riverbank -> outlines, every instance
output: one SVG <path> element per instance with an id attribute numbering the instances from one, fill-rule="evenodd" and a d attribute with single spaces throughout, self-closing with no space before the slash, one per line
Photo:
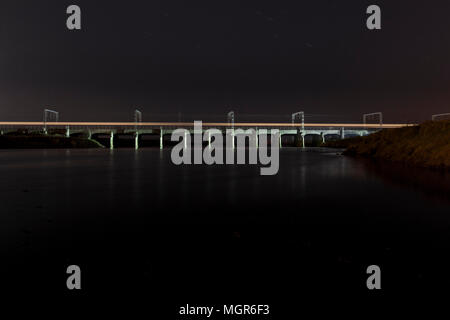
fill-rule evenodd
<path id="1" fill-rule="evenodd" d="M 99 143 L 93 140 L 88 139 L 84 138 L 68 137 L 57 135 L 29 134 L 24 134 L 22 135 L 4 135 L 0 136 L 0 149 L 14 149 L 31 148 L 29 149 L 38 148 L 102 148 L 103 146 Z"/>
<path id="2" fill-rule="evenodd" d="M 385 129 L 369 136 L 352 138 L 339 141 L 330 142 L 325 145 L 328 147 L 334 147 L 345 148 L 344 155 L 360 156 L 402 163 L 421 167 L 440 168 L 450 169 L 450 121 L 445 121 L 433 122 L 429 121 L 420 125 L 395 129 Z"/>

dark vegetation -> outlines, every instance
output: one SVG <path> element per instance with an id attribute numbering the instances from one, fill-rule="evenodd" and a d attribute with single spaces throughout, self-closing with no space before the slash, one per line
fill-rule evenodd
<path id="1" fill-rule="evenodd" d="M 0 148 L 3 149 L 28 148 L 100 148 L 104 147 L 96 141 L 80 137 L 67 137 L 63 135 L 47 135 L 40 133 L 31 133 L 21 132 L 16 132 L 0 135 Z"/>
<path id="2" fill-rule="evenodd" d="M 345 155 L 360 156 L 397 162 L 418 166 L 437 168 L 450 168 L 450 121 L 440 121 L 436 122 L 428 121 L 420 125 L 395 129 L 385 129 L 371 135 L 330 142 L 325 145 L 328 147 L 346 148 Z"/>

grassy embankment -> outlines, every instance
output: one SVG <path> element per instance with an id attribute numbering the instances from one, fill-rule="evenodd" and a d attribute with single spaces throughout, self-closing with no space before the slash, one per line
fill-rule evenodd
<path id="1" fill-rule="evenodd" d="M 335 147 L 346 148 L 344 154 L 356 156 L 360 156 L 392 161 L 417 166 L 450 169 L 450 121 L 443 121 L 433 122 L 429 121 L 420 125 L 395 129 L 385 129 L 368 136 L 352 138 L 339 141 L 330 142 L 325 145 L 329 147 Z"/>
<path id="2" fill-rule="evenodd" d="M 35 134 L 28 134 L 15 133 L 11 134 L 0 135 L 0 149 L 8 149 L 31 148 L 101 148 L 103 146 L 97 142 L 86 138 L 70 137 L 66 137 L 62 135 L 48 135 L 33 133 Z"/>

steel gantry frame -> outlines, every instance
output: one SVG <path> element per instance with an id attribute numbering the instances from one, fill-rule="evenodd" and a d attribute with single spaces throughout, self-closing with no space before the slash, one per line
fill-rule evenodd
<path id="1" fill-rule="evenodd" d="M 375 112 L 373 113 L 363 114 L 363 121 L 364 127 L 365 127 L 367 123 L 366 120 L 368 118 L 373 117 L 377 115 L 379 116 L 380 126 L 381 128 L 383 125 L 383 116 L 382 112 Z"/>
<path id="2" fill-rule="evenodd" d="M 47 133 L 47 126 L 48 118 L 50 115 L 54 115 L 55 117 L 55 121 L 53 122 L 59 122 L 59 112 L 49 109 L 44 109 L 43 115 L 44 133 Z"/>
<path id="3" fill-rule="evenodd" d="M 442 114 L 438 114 L 432 115 L 431 119 L 432 121 L 436 121 L 436 118 L 445 116 L 449 116 L 450 118 L 450 113 L 444 113 Z"/>

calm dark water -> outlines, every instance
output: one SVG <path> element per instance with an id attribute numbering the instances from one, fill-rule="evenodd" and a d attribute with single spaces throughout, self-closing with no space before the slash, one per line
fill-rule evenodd
<path id="1" fill-rule="evenodd" d="M 169 150 L 150 149 L 82 150 L 0 150 L 0 225 L 2 268 L 9 274 L 6 288 L 20 290 L 25 287 L 51 294 L 65 293 L 65 266 L 78 263 L 85 272 L 84 293 L 88 292 L 90 297 L 106 293 L 118 295 L 158 292 L 158 302 L 177 301 L 186 303 L 196 298 L 221 303 L 231 290 L 233 297 L 263 297 L 265 301 L 281 297 L 292 298 L 287 289 L 294 287 L 307 293 L 311 299 L 326 292 L 365 293 L 365 266 L 378 263 L 385 272 L 383 276 L 384 293 L 396 294 L 402 290 L 426 288 L 443 288 L 450 282 L 442 276 L 449 265 L 446 257 L 450 244 L 450 177 L 445 173 L 344 157 L 331 150 L 303 150 L 286 148 L 281 150 L 279 174 L 272 176 L 259 176 L 259 166 L 210 166 L 202 165 L 176 166 L 171 163 Z"/>

